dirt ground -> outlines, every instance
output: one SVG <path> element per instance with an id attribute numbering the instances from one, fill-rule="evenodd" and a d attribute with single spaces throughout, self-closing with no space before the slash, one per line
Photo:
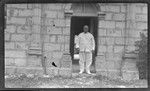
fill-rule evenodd
<path id="1" fill-rule="evenodd" d="M 76 73 L 73 73 L 71 78 L 56 77 L 46 77 L 34 75 L 31 74 L 27 75 L 23 74 L 17 75 L 6 75 L 5 78 L 5 88 L 147 88 L 147 80 L 139 80 L 127 82 L 123 81 L 120 79 L 116 79 L 114 80 L 106 77 L 100 76 L 94 75 L 96 74 L 91 75 L 85 74 L 80 75 Z"/>

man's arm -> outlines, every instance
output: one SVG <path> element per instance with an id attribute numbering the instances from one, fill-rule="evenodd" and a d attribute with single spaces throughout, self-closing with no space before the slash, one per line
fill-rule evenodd
<path id="1" fill-rule="evenodd" d="M 76 42 L 76 48 L 80 48 L 79 47 L 80 36 L 78 36 L 78 38 Z"/>
<path id="2" fill-rule="evenodd" d="M 93 34 L 92 36 L 92 49 L 94 52 L 95 48 L 95 40 Z"/>

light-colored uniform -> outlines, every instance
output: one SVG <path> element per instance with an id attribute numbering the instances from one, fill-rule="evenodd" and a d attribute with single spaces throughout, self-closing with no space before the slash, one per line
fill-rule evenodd
<path id="1" fill-rule="evenodd" d="M 80 67 L 80 72 L 83 72 L 84 70 L 85 62 L 86 64 L 86 72 L 89 73 L 90 71 L 90 67 L 92 63 L 92 50 L 95 50 L 95 42 L 94 38 L 92 34 L 88 32 L 86 33 L 83 32 L 79 34 L 78 39 L 76 46 L 76 47 L 80 49 L 79 57 L 80 57 L 79 63 Z"/>

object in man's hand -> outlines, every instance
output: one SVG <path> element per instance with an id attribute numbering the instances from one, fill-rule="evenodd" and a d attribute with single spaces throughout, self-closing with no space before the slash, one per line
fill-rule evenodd
<path id="1" fill-rule="evenodd" d="M 57 66 L 53 61 L 52 64 L 53 66 L 57 67 Z"/>

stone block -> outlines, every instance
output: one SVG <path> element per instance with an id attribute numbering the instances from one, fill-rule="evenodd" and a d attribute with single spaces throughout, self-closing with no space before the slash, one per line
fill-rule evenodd
<path id="1" fill-rule="evenodd" d="M 32 28 L 33 28 L 32 31 L 34 33 L 40 33 L 41 27 L 38 25 L 33 25 Z M 30 29 L 30 31 L 31 31 L 31 30 Z"/>
<path id="2" fill-rule="evenodd" d="M 109 45 L 114 45 L 115 41 L 116 40 L 112 37 L 106 37 L 106 44 Z"/>
<path id="3" fill-rule="evenodd" d="M 110 70 L 116 70 L 117 67 L 116 66 L 114 61 L 107 61 L 107 69 Z"/>
<path id="4" fill-rule="evenodd" d="M 14 8 L 23 9 L 27 9 L 27 4 L 8 4 L 7 7 L 10 8 Z"/>
<path id="5" fill-rule="evenodd" d="M 71 19 L 68 18 L 68 20 L 67 18 L 65 22 L 66 26 L 66 27 L 70 27 L 71 23 Z"/>
<path id="6" fill-rule="evenodd" d="M 16 26 L 11 25 L 7 25 L 5 31 L 5 33 L 14 33 L 16 30 Z"/>
<path id="7" fill-rule="evenodd" d="M 96 75 L 106 76 L 106 78 L 108 73 L 107 70 L 106 71 L 100 70 L 96 70 Z"/>
<path id="8" fill-rule="evenodd" d="M 18 49 L 28 50 L 28 44 L 24 42 L 15 42 L 15 48 Z"/>
<path id="9" fill-rule="evenodd" d="M 58 19 L 63 19 L 64 17 L 64 12 L 57 12 L 57 15 Z"/>
<path id="10" fill-rule="evenodd" d="M 11 50 L 5 50 L 5 57 L 14 57 L 12 58 L 18 57 L 23 58 L 21 57 L 26 57 L 26 52 L 24 51 Z"/>
<path id="11" fill-rule="evenodd" d="M 64 68 L 70 68 L 71 70 L 72 66 L 72 61 L 61 61 L 61 67 Z"/>
<path id="12" fill-rule="evenodd" d="M 53 61 L 54 63 L 57 67 L 56 68 L 60 67 L 61 63 L 59 62 L 62 61 L 58 58 L 48 58 L 50 59 L 46 59 L 45 64 L 45 66 L 49 68 L 50 67 L 54 67 L 56 66 L 52 65 Z"/>
<path id="13" fill-rule="evenodd" d="M 45 21 L 45 25 L 50 26 L 54 26 L 54 19 L 50 18 L 46 18 Z"/>
<path id="14" fill-rule="evenodd" d="M 5 42 L 5 49 L 14 49 L 15 47 L 15 43 L 13 42 Z"/>
<path id="15" fill-rule="evenodd" d="M 64 39 L 65 43 L 70 43 L 70 36 L 65 36 L 65 41 Z"/>
<path id="16" fill-rule="evenodd" d="M 107 29 L 107 36 L 109 36 L 113 37 L 111 36 L 116 37 L 121 37 L 122 35 L 122 30 L 120 29 Z"/>
<path id="17" fill-rule="evenodd" d="M 105 52 L 98 52 L 97 55 L 102 56 L 106 55 L 105 54 Z"/>
<path id="18" fill-rule="evenodd" d="M 39 16 L 40 18 L 41 14 L 41 9 L 35 8 L 34 8 L 32 12 L 33 16 Z"/>
<path id="19" fill-rule="evenodd" d="M 99 52 L 106 52 L 106 46 L 99 46 L 98 49 Z"/>
<path id="20" fill-rule="evenodd" d="M 106 13 L 105 20 L 112 20 L 113 13 Z"/>
<path id="21" fill-rule="evenodd" d="M 5 66 L 14 66 L 15 64 L 15 62 L 14 58 L 5 58 Z"/>
<path id="22" fill-rule="evenodd" d="M 125 20 L 125 14 L 121 13 L 119 14 L 114 14 L 113 16 L 113 20 L 117 20 L 121 21 Z"/>
<path id="23" fill-rule="evenodd" d="M 105 70 L 107 70 L 107 66 L 108 66 L 106 61 L 104 62 L 96 62 L 96 69 Z"/>
<path id="24" fill-rule="evenodd" d="M 124 45 L 125 43 L 124 38 L 120 37 L 121 38 L 117 37 L 119 38 L 115 38 L 115 44 L 118 45 Z"/>
<path id="25" fill-rule="evenodd" d="M 120 78 L 120 74 L 119 70 L 117 71 L 118 70 L 114 71 L 108 71 L 107 76 L 108 77 L 111 79 L 116 79 Z"/>
<path id="26" fill-rule="evenodd" d="M 100 20 L 99 23 L 99 28 L 115 28 L 115 21 L 104 21 Z"/>
<path id="27" fill-rule="evenodd" d="M 27 61 L 27 66 L 30 67 L 41 67 L 42 66 L 41 57 L 33 56 L 28 56 Z"/>
<path id="28" fill-rule="evenodd" d="M 58 59 L 62 58 L 63 52 L 58 51 L 54 51 L 53 53 L 52 51 L 52 57 L 54 58 L 58 58 Z"/>
<path id="29" fill-rule="evenodd" d="M 16 67 L 16 74 L 27 74 L 27 72 L 26 68 L 22 67 Z"/>
<path id="30" fill-rule="evenodd" d="M 41 6 L 43 5 L 39 4 L 32 4 L 33 6 L 33 8 L 41 9 Z"/>
<path id="31" fill-rule="evenodd" d="M 135 6 L 134 11 L 136 13 L 142 13 L 142 7 L 140 6 Z"/>
<path id="32" fill-rule="evenodd" d="M 45 8 L 45 9 L 50 10 L 61 10 L 62 8 L 62 4 L 58 4 L 54 3 L 56 4 L 47 4 Z"/>
<path id="33" fill-rule="evenodd" d="M 61 47 L 61 45 L 59 44 L 46 43 L 44 45 L 44 50 L 53 51 L 59 51 Z"/>
<path id="34" fill-rule="evenodd" d="M 148 21 L 148 17 L 147 14 L 140 14 L 139 16 L 139 14 L 135 16 L 135 20 L 138 21 L 147 22 Z"/>
<path id="35" fill-rule="evenodd" d="M 107 47 L 107 51 L 105 52 L 109 53 L 112 53 L 114 49 L 115 48 L 111 45 L 108 45 Z"/>
<path id="36" fill-rule="evenodd" d="M 47 33 L 50 34 L 62 34 L 62 32 L 61 28 L 56 27 L 58 28 L 54 27 L 47 27 Z"/>
<path id="37" fill-rule="evenodd" d="M 7 16 L 10 17 L 14 16 L 18 16 L 18 12 L 19 13 L 17 9 L 7 9 Z"/>
<path id="38" fill-rule="evenodd" d="M 40 67 L 32 67 L 34 68 L 28 67 L 30 68 L 26 68 L 26 74 L 31 74 L 38 75 L 42 76 L 44 73 L 43 69 Z"/>
<path id="39" fill-rule="evenodd" d="M 14 41 L 25 41 L 25 34 L 12 34 L 11 36 L 11 40 Z"/>
<path id="40" fill-rule="evenodd" d="M 98 40 L 99 40 L 98 43 L 100 45 L 106 45 L 106 38 L 104 37 L 99 37 Z"/>
<path id="41" fill-rule="evenodd" d="M 21 25 L 23 26 L 18 26 L 17 29 L 17 33 L 31 33 L 31 27 L 29 26 Z"/>
<path id="42" fill-rule="evenodd" d="M 127 46 L 126 49 L 129 53 L 130 52 L 135 51 L 136 47 L 133 45 L 129 46 Z"/>
<path id="43" fill-rule="evenodd" d="M 125 13 L 126 11 L 126 6 L 122 5 L 121 6 L 121 12 Z"/>
<path id="44" fill-rule="evenodd" d="M 105 62 L 106 60 L 106 59 L 105 55 L 99 55 L 101 56 L 96 56 L 96 62 Z"/>
<path id="45" fill-rule="evenodd" d="M 16 68 L 12 67 L 7 67 L 6 65 L 5 70 L 5 75 L 10 74 L 15 74 L 16 72 Z"/>
<path id="46" fill-rule="evenodd" d="M 138 22 L 137 24 L 136 22 L 136 28 L 139 29 L 148 29 L 147 23 Z"/>
<path id="47" fill-rule="evenodd" d="M 125 28 L 125 22 L 116 22 L 116 28 L 123 29 Z"/>
<path id="48" fill-rule="evenodd" d="M 70 28 L 68 26 L 67 28 L 63 28 L 63 34 L 66 35 L 70 35 Z"/>
<path id="49" fill-rule="evenodd" d="M 148 7 L 147 9 L 148 6 L 147 5 L 142 8 L 142 13 L 147 14 L 148 12 Z"/>
<path id="50" fill-rule="evenodd" d="M 139 75 L 138 71 L 132 72 L 124 71 L 122 72 L 123 80 L 126 81 L 139 80 Z"/>
<path id="51" fill-rule="evenodd" d="M 123 50 L 124 52 L 124 46 L 114 46 L 114 53 L 122 53 Z"/>
<path id="52" fill-rule="evenodd" d="M 71 58 L 72 57 L 68 54 L 63 54 L 62 57 L 61 61 L 63 62 L 64 61 L 72 61 Z"/>
<path id="53" fill-rule="evenodd" d="M 62 35 L 58 35 L 57 38 L 57 42 L 60 43 L 64 43 L 65 39 L 66 38 Z"/>
<path id="54" fill-rule="evenodd" d="M 129 33 L 129 37 L 133 37 L 131 38 L 135 37 L 133 38 L 139 38 L 140 36 L 140 32 L 142 31 L 138 31 L 130 30 Z"/>
<path id="55" fill-rule="evenodd" d="M 120 12 L 120 6 L 117 6 L 107 5 L 106 8 L 107 13 L 108 11 L 111 12 Z"/>
<path id="56" fill-rule="evenodd" d="M 72 75 L 72 70 L 69 68 L 70 69 L 66 68 L 61 68 L 59 71 L 59 75 L 63 77 L 68 78 L 69 76 L 69 79 Z"/>
<path id="57" fill-rule="evenodd" d="M 106 60 L 109 61 L 113 61 L 114 59 L 113 60 L 114 55 L 113 51 L 112 53 L 106 53 Z"/>
<path id="58" fill-rule="evenodd" d="M 130 72 L 134 71 L 137 71 L 138 70 L 136 66 L 136 62 L 133 61 L 135 60 L 130 59 L 129 60 L 124 62 L 124 64 L 122 68 L 123 71 L 132 71 Z"/>
<path id="59" fill-rule="evenodd" d="M 98 29 L 98 35 L 101 36 L 106 36 L 106 29 Z"/>
<path id="60" fill-rule="evenodd" d="M 17 24 L 22 25 L 26 23 L 26 18 L 20 18 L 12 17 L 9 21 L 7 18 L 7 24 Z"/>
<path id="61" fill-rule="evenodd" d="M 32 20 L 33 24 L 38 25 L 42 24 L 41 23 L 41 17 L 33 17 Z"/>
<path id="62" fill-rule="evenodd" d="M 127 44 L 130 45 L 134 45 L 136 40 L 134 39 L 136 38 L 128 38 L 127 40 Z"/>
<path id="63" fill-rule="evenodd" d="M 50 42 L 56 43 L 56 36 L 55 35 L 51 35 L 50 38 Z"/>
<path id="64" fill-rule="evenodd" d="M 57 12 L 55 11 L 45 11 L 46 17 L 51 18 L 57 18 Z"/>
<path id="65" fill-rule="evenodd" d="M 32 13 L 33 11 L 25 9 L 23 10 L 19 10 L 18 16 L 32 16 Z"/>
<path id="66" fill-rule="evenodd" d="M 44 42 L 50 42 L 50 38 L 49 35 L 44 35 Z"/>
<path id="67" fill-rule="evenodd" d="M 18 66 L 26 66 L 26 62 L 27 62 L 26 58 L 15 58 L 15 65 Z"/>
<path id="68" fill-rule="evenodd" d="M 10 41 L 10 34 L 9 33 L 5 33 L 4 37 L 5 35 L 5 41 Z"/>
<path id="69" fill-rule="evenodd" d="M 54 22 L 55 26 L 64 27 L 65 25 L 65 20 L 61 19 L 58 19 L 54 20 Z"/>
<path id="70" fill-rule="evenodd" d="M 106 11 L 106 5 L 101 5 L 100 7 L 101 11 Z"/>
<path id="71" fill-rule="evenodd" d="M 69 52 L 70 50 L 70 46 L 67 42 L 67 44 L 65 44 L 64 48 L 65 50 L 63 51 Z"/>
<path id="72" fill-rule="evenodd" d="M 49 67 L 51 68 L 47 68 L 46 71 L 48 75 L 53 76 L 59 76 L 59 69 L 57 68 Z"/>

